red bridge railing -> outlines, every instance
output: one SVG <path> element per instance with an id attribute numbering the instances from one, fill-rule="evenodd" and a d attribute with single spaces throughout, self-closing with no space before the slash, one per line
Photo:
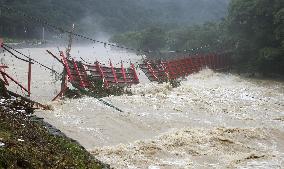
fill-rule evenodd
<path id="1" fill-rule="evenodd" d="M 90 85 L 94 82 L 103 82 L 105 88 L 109 88 L 111 86 L 128 86 L 139 83 L 139 80 L 134 64 L 130 64 L 131 67 L 125 68 L 121 61 L 121 67 L 114 67 L 110 59 L 109 66 L 104 65 L 98 62 L 98 61 L 93 64 L 84 64 L 80 61 L 76 61 L 75 59 L 71 59 L 66 57 L 63 52 L 60 52 L 61 59 L 59 59 L 49 51 L 47 52 L 58 60 L 58 61 L 64 65 L 64 69 L 66 73 L 65 79 L 60 92 L 53 100 L 55 100 L 59 97 L 62 97 L 65 92 L 67 88 L 67 82 L 69 82 L 76 88 L 86 89 L 90 89 L 95 86 Z"/>
<path id="2" fill-rule="evenodd" d="M 90 82 L 93 81 L 103 81 L 104 85 L 107 89 L 110 85 L 114 85 L 125 86 L 139 83 L 139 79 L 138 78 L 137 73 L 133 64 L 131 64 L 129 68 L 125 68 L 122 62 L 121 63 L 121 67 L 114 67 L 110 59 L 109 64 L 109 66 L 103 65 L 97 61 L 93 64 L 83 64 L 82 62 L 74 60 L 75 59 L 67 59 L 62 51 L 60 54 L 62 58 L 62 60 L 70 82 L 83 88 L 87 88 L 90 86 Z"/>
<path id="3" fill-rule="evenodd" d="M 173 79 L 175 79 L 187 76 L 190 74 L 198 72 L 204 68 L 209 68 L 215 70 L 224 70 L 229 69 L 230 63 L 230 58 L 224 55 L 210 54 L 206 54 L 208 55 L 196 55 L 185 58 L 172 60 L 168 61 L 144 61 L 144 63 L 139 65 L 142 70 L 146 75 L 150 81 L 159 81 L 161 82 Z"/>
<path id="4" fill-rule="evenodd" d="M 73 84 L 74 84 L 83 88 L 88 88 L 89 86 L 89 81 L 88 77 L 87 72 L 82 62 L 76 61 L 73 59 L 67 59 L 62 51 L 61 53 L 60 51 L 60 55 L 62 58 L 63 63 L 68 76 L 69 81 Z"/>
<path id="5" fill-rule="evenodd" d="M 19 57 L 7 48 L 5 47 L 4 42 L 2 38 L 0 38 L 0 47 L 2 48 L 9 53 L 18 59 L 28 63 L 28 88 L 24 87 L 23 85 L 10 75 L 7 73 L 5 69 L 6 69 L 9 67 L 5 65 L 0 65 L 0 73 L 2 78 L 0 78 L 4 83 L 6 86 L 10 86 L 9 81 L 10 80 L 16 84 L 18 86 L 24 91 L 27 92 L 27 96 L 29 96 L 30 98 L 31 92 L 31 71 L 33 62 L 30 60 L 26 60 Z"/>
<path id="6" fill-rule="evenodd" d="M 114 67 L 112 61 L 110 60 L 108 65 L 104 65 L 97 61 L 93 64 L 86 64 L 80 61 L 66 57 L 63 52 L 60 52 L 60 59 L 48 51 L 51 55 L 64 65 L 65 70 L 66 74 L 64 87 L 62 87 L 61 92 L 54 98 L 61 96 L 67 88 L 67 82 L 70 82 L 75 88 L 88 89 L 93 90 L 94 84 L 98 84 L 96 82 L 103 82 L 103 87 L 108 88 L 111 86 L 128 86 L 139 83 L 139 80 L 134 64 L 130 63 L 130 66 L 126 69 L 122 61 L 120 67 Z M 193 73 L 199 72 L 201 70 L 206 67 L 215 70 L 225 70 L 230 68 L 230 58 L 225 55 L 217 54 L 213 54 L 200 55 L 195 55 L 180 59 L 171 60 L 165 61 L 154 61 L 146 60 L 141 64 L 139 66 L 149 79 L 151 81 L 165 82 L 166 81 L 183 77 L 185 77 Z"/>
<path id="7" fill-rule="evenodd" d="M 86 67 L 87 72 L 90 72 L 93 78 L 103 80 L 105 87 L 109 87 L 111 85 L 116 85 L 123 86 L 137 84 L 139 83 L 139 79 L 138 78 L 137 73 L 133 64 L 131 64 L 129 68 L 125 68 L 122 62 L 121 63 L 121 67 L 114 67 L 110 59 L 109 64 L 109 66 L 106 66 L 101 64 L 97 61 L 94 65 L 85 65 Z"/>

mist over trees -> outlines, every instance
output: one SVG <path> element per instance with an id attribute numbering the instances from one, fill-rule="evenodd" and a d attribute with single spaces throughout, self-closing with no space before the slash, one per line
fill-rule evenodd
<path id="1" fill-rule="evenodd" d="M 90 36 L 96 36 L 96 32 L 104 32 L 108 34 L 115 35 L 110 39 L 114 42 L 129 47 L 152 51 L 169 50 L 182 51 L 194 48 L 198 48 L 205 45 L 209 45 L 208 50 L 215 51 L 232 51 L 232 55 L 238 69 L 243 71 L 260 72 L 264 74 L 275 73 L 284 74 L 284 59 L 283 55 L 284 47 L 284 9 L 283 0 L 84 0 L 80 1 L 76 0 L 0 0 L 0 4 L 18 9 L 28 14 L 45 20 L 52 24 L 68 29 L 75 23 L 77 32 Z M 0 34 L 4 37 L 25 39 L 41 37 L 42 25 L 29 20 L 22 16 L 1 8 L 0 15 Z M 46 28 L 51 32 L 48 37 L 62 33 L 62 32 Z"/>
<path id="2" fill-rule="evenodd" d="M 66 29 L 70 29 L 72 23 L 76 23 L 77 31 L 91 34 L 102 31 L 110 34 L 122 32 L 143 30 L 151 25 L 162 25 L 169 28 L 203 23 L 203 22 L 213 20 L 218 20 L 226 15 L 226 9 L 228 4 L 228 0 L 158 0 L 85 0 L 81 1 L 75 0 L 0 0 L 0 4 L 18 9 L 32 16 L 46 20 L 52 24 L 60 26 Z M 0 16 L 0 32 L 2 36 L 21 38 L 39 38 L 41 31 L 41 25 L 25 18 L 13 12 L 1 9 Z"/>

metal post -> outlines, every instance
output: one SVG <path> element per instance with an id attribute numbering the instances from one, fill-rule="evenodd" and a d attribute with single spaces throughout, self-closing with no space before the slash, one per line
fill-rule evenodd
<path id="1" fill-rule="evenodd" d="M 135 68 L 134 64 L 131 63 L 131 69 L 132 69 L 135 81 L 135 83 L 139 83 L 139 79 L 137 74 Z"/>
<path id="2" fill-rule="evenodd" d="M 28 72 L 28 97 L 30 97 L 31 93 L 31 71 L 32 67 L 31 69 L 32 65 L 31 59 L 29 59 L 30 63 L 29 61 Z"/>
<path id="3" fill-rule="evenodd" d="M 42 40 L 44 43 L 45 39 L 45 28 L 43 26 L 42 31 Z"/>
<path id="4" fill-rule="evenodd" d="M 167 62 L 161 62 L 161 65 L 166 77 L 165 77 L 167 81 L 170 79 L 169 72 L 169 70 L 167 66 Z"/>
<path id="5" fill-rule="evenodd" d="M 154 71 L 151 65 L 151 62 L 150 64 L 148 60 L 146 63 L 149 73 L 150 72 L 154 79 L 158 81 L 159 80 Z"/>
<path id="6" fill-rule="evenodd" d="M 188 74 L 192 74 L 193 72 L 193 67 L 190 60 L 192 59 L 190 58 L 191 56 L 190 57 L 186 59 L 186 62 L 188 66 L 186 67 L 188 67 L 187 70 Z"/>
<path id="7" fill-rule="evenodd" d="M 192 73 L 195 72 L 197 72 L 197 69 L 194 63 L 193 62 L 193 57 L 190 57 L 189 61 L 192 68 Z"/>
<path id="8" fill-rule="evenodd" d="M 72 45 L 73 35 L 75 27 L 74 23 L 72 26 L 72 29 L 69 34 L 69 39 L 68 48 L 66 50 L 66 55 L 68 56 L 66 56 L 68 59 L 71 58 L 71 53 L 70 55 Z"/>
<path id="9" fill-rule="evenodd" d="M 121 62 L 121 69 L 123 77 L 125 83 L 127 83 L 126 74 L 123 64 L 122 60 Z"/>
<path id="10" fill-rule="evenodd" d="M 75 70 L 78 76 L 78 80 L 81 81 L 79 83 L 82 88 L 85 88 L 86 86 L 82 78 L 83 74 L 82 75 L 77 64 L 75 60 L 73 59 L 72 59 Z"/>
<path id="11" fill-rule="evenodd" d="M 104 72 L 100 65 L 98 61 L 97 60 L 95 64 L 96 64 L 97 71 L 99 72 L 104 83 L 104 87 L 107 88 L 109 87 L 107 79 L 105 77 Z"/>
<path id="12" fill-rule="evenodd" d="M 168 60 L 167 64 L 169 75 L 169 79 L 171 80 L 176 78 L 175 73 L 172 69 L 171 64 L 170 60 L 169 62 Z"/>
<path id="13" fill-rule="evenodd" d="M 61 50 L 60 55 L 63 59 L 63 61 L 65 68 L 67 72 L 67 74 L 69 78 L 70 81 L 73 81 L 73 79 L 70 68 L 68 62 L 69 62 L 67 58 L 65 57 L 63 52 Z"/>
<path id="14" fill-rule="evenodd" d="M 116 75 L 116 71 L 115 71 L 112 63 L 110 59 L 109 62 L 110 60 L 110 64 L 112 72 L 115 82 L 116 83 L 118 83 L 118 80 Z"/>
<path id="15" fill-rule="evenodd" d="M 57 98 L 65 96 L 64 95 L 64 94 L 68 87 L 67 86 L 67 82 L 68 76 L 66 75 L 62 78 L 66 79 L 62 81 L 61 90 L 58 95 L 54 98 L 53 97 L 52 101 L 55 101 Z"/>

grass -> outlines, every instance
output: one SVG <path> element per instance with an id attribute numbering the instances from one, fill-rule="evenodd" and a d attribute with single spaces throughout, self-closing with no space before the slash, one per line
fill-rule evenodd
<path id="1" fill-rule="evenodd" d="M 3 111 L 0 111 L 0 143 L 4 143 L 5 145 L 0 147 L 0 168 L 72 168 L 76 168 L 83 169 L 87 168 L 98 169 L 103 168 L 103 165 L 92 156 L 81 146 L 75 142 L 68 138 L 61 136 L 56 136 L 52 135 L 41 125 L 37 122 L 31 121 L 23 114 L 4 113 Z"/>

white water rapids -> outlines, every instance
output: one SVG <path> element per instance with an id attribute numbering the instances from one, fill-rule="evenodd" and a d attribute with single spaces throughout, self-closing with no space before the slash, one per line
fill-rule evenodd
<path id="1" fill-rule="evenodd" d="M 123 169 L 128 168 L 134 169 L 139 168 L 147 169 L 194 168 L 283 168 L 284 164 L 284 83 L 270 80 L 247 79 L 233 74 L 225 73 L 217 73 L 206 69 L 183 80 L 180 87 L 174 89 L 168 84 L 149 83 L 144 74 L 140 72 L 141 84 L 131 87 L 132 95 L 115 96 L 103 98 L 107 101 L 122 109 L 122 113 L 110 108 L 93 98 L 87 97 L 53 102 L 49 101 L 59 92 L 60 82 L 54 83 L 50 73 L 34 64 L 33 71 L 32 98 L 51 105 L 54 111 L 39 111 L 35 113 L 62 131 L 68 136 L 78 141 L 97 158 L 115 168 Z M 100 46 L 75 47 L 72 56 L 81 57 L 89 61 L 93 61 L 97 59 L 106 63 L 110 57 L 117 64 L 120 60 L 136 62 L 141 58 L 127 52 L 107 50 Z M 13 59 L 9 55 L 1 53 L 2 62 L 7 63 L 10 67 L 8 71 L 22 82 L 26 82 L 27 65 Z M 55 61 L 41 47 L 31 49 L 20 49 L 25 53 L 29 53 L 32 57 L 61 72 L 62 66 Z M 57 49 L 49 49 L 57 54 Z M 11 88 L 20 92 L 16 87 L 11 86 Z"/>

